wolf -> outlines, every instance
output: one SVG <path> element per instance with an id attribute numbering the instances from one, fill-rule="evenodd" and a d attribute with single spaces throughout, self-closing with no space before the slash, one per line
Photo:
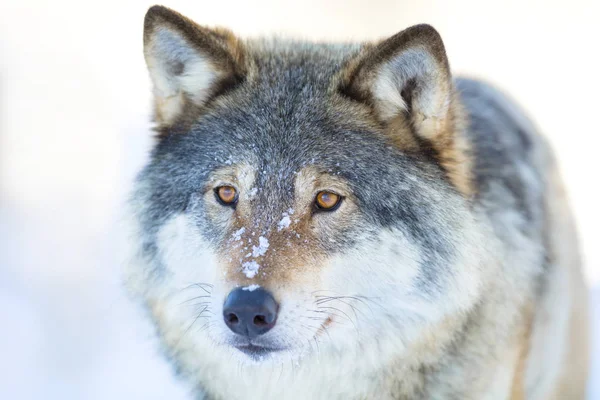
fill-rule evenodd
<path id="1" fill-rule="evenodd" d="M 200 399 L 583 399 L 587 372 L 587 296 L 581 273 L 576 232 L 557 164 L 547 143 L 517 105 L 503 93 L 484 82 L 452 76 L 441 36 L 429 25 L 415 25 L 385 40 L 363 43 L 312 43 L 287 39 L 240 39 L 227 29 L 203 27 L 167 7 L 153 6 L 146 14 L 144 25 L 144 54 L 152 83 L 156 137 L 150 159 L 136 179 L 129 204 L 130 252 L 126 278 L 129 290 L 152 320 L 166 356 Z"/>

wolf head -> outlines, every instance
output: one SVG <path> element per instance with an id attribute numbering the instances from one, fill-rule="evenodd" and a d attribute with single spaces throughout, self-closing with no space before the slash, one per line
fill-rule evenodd
<path id="1" fill-rule="evenodd" d="M 471 202 L 473 194 L 468 150 L 463 134 L 462 119 L 442 41 L 432 26 L 418 25 L 376 44 L 315 44 L 275 40 L 239 40 L 230 31 L 205 28 L 166 8 L 152 7 L 145 18 L 144 51 L 154 89 L 155 116 L 158 134 L 150 161 L 138 177 L 131 204 L 135 230 L 130 283 L 147 304 L 168 351 L 182 368 L 207 381 L 218 372 L 235 371 L 240 360 L 255 363 L 257 370 L 295 357 L 298 370 L 314 364 L 315 359 L 361 358 L 361 365 L 368 365 L 369 357 L 392 360 L 407 354 L 439 327 L 468 310 L 481 292 L 482 245 Z"/>

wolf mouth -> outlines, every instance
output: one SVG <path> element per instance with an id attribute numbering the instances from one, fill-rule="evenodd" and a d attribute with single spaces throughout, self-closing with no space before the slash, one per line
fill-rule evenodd
<path id="1" fill-rule="evenodd" d="M 253 359 L 259 361 L 272 353 L 282 351 L 286 349 L 282 348 L 271 348 L 250 344 L 248 345 L 235 346 L 236 349 L 247 355 Z"/>
<path id="2" fill-rule="evenodd" d="M 251 341 L 246 343 L 232 343 L 232 347 L 236 349 L 245 354 L 255 361 L 263 361 L 267 357 L 275 353 L 285 351 L 289 351 L 292 349 L 288 347 L 270 347 L 252 343 Z M 322 324 L 312 339 L 316 340 L 322 333 L 326 332 L 328 326 L 333 322 L 331 317 L 329 316 Z"/>

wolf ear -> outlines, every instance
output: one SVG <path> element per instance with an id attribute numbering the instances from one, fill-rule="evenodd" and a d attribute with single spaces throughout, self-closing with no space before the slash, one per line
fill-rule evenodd
<path id="1" fill-rule="evenodd" d="M 242 45 L 230 31 L 219 29 L 210 29 L 200 26 L 176 12 L 161 6 L 153 6 L 147 12 L 144 23 L 144 53 L 146 62 L 154 88 L 155 117 L 160 126 L 169 126 L 190 107 L 195 108 L 202 107 L 207 101 L 243 79 L 242 61 L 243 53 Z"/>
<path id="2" fill-rule="evenodd" d="M 384 41 L 364 49 L 355 59 L 351 61 L 342 75 L 341 92 L 350 97 L 369 105 L 378 119 L 387 126 L 393 141 L 409 148 L 408 150 L 427 149 L 444 169 L 450 179 L 459 190 L 466 194 L 470 192 L 470 166 L 466 142 L 461 131 L 460 106 L 455 98 L 451 74 L 442 39 L 436 30 L 428 25 L 416 25 L 401 32 Z M 409 135 L 414 137 L 397 137 Z M 398 129 L 399 126 L 407 129 Z"/>

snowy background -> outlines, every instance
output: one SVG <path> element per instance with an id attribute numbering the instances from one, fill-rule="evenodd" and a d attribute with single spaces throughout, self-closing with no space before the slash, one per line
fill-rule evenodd
<path id="1" fill-rule="evenodd" d="M 148 152 L 150 91 L 141 48 L 142 20 L 149 1 L 0 0 L 0 399 L 189 399 L 187 388 L 174 378 L 169 367 L 159 356 L 149 328 L 121 292 L 117 220 L 128 183 Z M 483 2 L 475 0 L 338 1 L 238 1 L 167 1 L 163 3 L 203 23 L 226 25 L 241 34 L 279 33 L 317 39 L 366 39 L 390 35 L 413 23 L 428 22 L 436 26 L 444 38 L 454 71 L 483 77 L 506 89 L 527 108 L 557 149 L 581 233 L 586 276 L 593 291 L 595 338 L 600 338 L 600 255 L 597 242 L 599 233 L 598 148 L 600 144 L 598 122 L 600 54 L 598 49 L 600 5 L 597 0 Z M 600 399 L 600 339 L 593 348 L 595 362 L 589 399 Z"/>

